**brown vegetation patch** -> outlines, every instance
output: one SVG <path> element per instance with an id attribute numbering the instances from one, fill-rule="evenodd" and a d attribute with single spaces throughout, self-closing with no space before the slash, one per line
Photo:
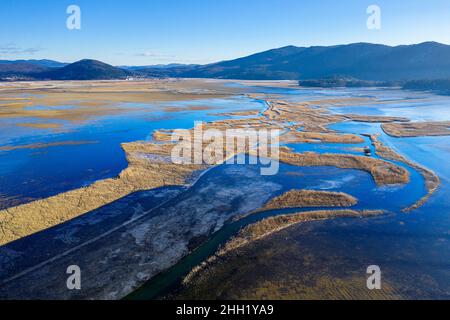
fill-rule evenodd
<path id="1" fill-rule="evenodd" d="M 28 117 L 44 119 L 59 119 L 77 122 L 86 120 L 97 116 L 118 114 L 144 108 L 130 107 L 129 103 L 145 104 L 153 102 L 161 102 L 203 99 L 224 97 L 240 92 L 236 89 L 226 88 L 223 82 L 194 80 L 190 81 L 176 80 L 150 80 L 146 81 L 62 81 L 1 83 L 0 88 L 1 97 L 0 104 L 0 118 L 15 118 Z M 181 108 L 168 106 L 166 111 L 175 112 L 189 110 L 204 110 L 211 108 L 208 106 L 196 106 Z M 25 107 L 42 106 L 65 106 L 68 105 L 75 107 L 68 109 L 35 110 Z M 16 98 L 24 94 L 28 95 L 24 98 Z M 129 105 L 124 107 L 124 103 Z M 155 105 L 155 110 L 159 109 Z"/>
<path id="2" fill-rule="evenodd" d="M 405 184 L 409 182 L 409 172 L 403 168 L 395 164 L 379 159 L 367 157 L 342 154 L 319 154 L 311 152 L 303 153 L 295 153 L 290 149 L 286 147 L 280 147 L 279 157 L 280 161 L 289 164 L 299 166 L 332 166 L 344 169 L 359 169 L 370 173 L 378 185 Z"/>
<path id="3" fill-rule="evenodd" d="M 308 103 L 292 103 L 279 100 L 268 100 L 269 108 L 262 114 L 269 120 L 281 123 L 296 123 L 297 126 L 303 126 L 303 131 L 312 132 L 320 132 L 324 133 L 331 132 L 327 127 L 329 125 L 337 122 L 346 121 L 345 117 L 338 115 L 333 115 L 329 113 L 326 110 L 318 108 L 314 108 Z"/>
<path id="4" fill-rule="evenodd" d="M 331 192 L 311 190 L 291 190 L 278 197 L 271 200 L 258 211 L 264 211 L 278 209 L 312 207 L 349 207 L 357 204 L 357 199 L 347 194 L 340 192 Z"/>
<path id="5" fill-rule="evenodd" d="M 345 118 L 346 117 L 350 120 L 357 122 L 381 123 L 402 122 L 407 122 L 411 121 L 407 118 L 401 117 L 379 116 L 370 115 L 347 114 L 345 114 Z"/>
<path id="6" fill-rule="evenodd" d="M 342 210 L 325 210 L 321 211 L 315 211 L 276 216 L 268 218 L 247 226 L 242 229 L 237 235 L 232 238 L 212 256 L 199 265 L 192 269 L 183 281 L 183 285 L 187 285 L 218 260 L 218 258 L 223 257 L 231 252 L 241 248 L 249 244 L 273 234 L 281 231 L 299 223 L 334 218 L 342 218 L 349 217 L 351 218 L 377 216 L 386 213 L 380 210 L 366 211 Z"/>
<path id="7" fill-rule="evenodd" d="M 323 143 L 321 142 L 330 143 L 339 143 L 354 144 L 363 143 L 364 139 L 356 135 L 352 134 L 342 134 L 326 133 L 308 132 L 304 132 L 292 131 L 281 137 L 281 141 L 288 143 Z"/>
<path id="8" fill-rule="evenodd" d="M 59 141 L 61 142 L 42 143 L 38 143 L 23 145 L 1 146 L 0 147 L 0 151 L 11 151 L 21 149 L 41 149 L 51 147 L 65 146 L 72 145 L 72 146 L 88 144 L 95 144 L 99 142 L 97 141 Z"/>
<path id="9" fill-rule="evenodd" d="M 409 212 L 414 210 L 420 207 L 436 192 L 440 185 L 441 181 L 439 177 L 432 171 L 404 157 L 400 155 L 390 148 L 381 143 L 378 138 L 379 135 L 368 135 L 370 138 L 378 156 L 388 159 L 405 163 L 406 164 L 420 172 L 423 177 L 424 177 L 427 190 L 427 194 L 417 202 L 411 206 L 402 210 L 405 212 Z"/>
<path id="10" fill-rule="evenodd" d="M 383 124 L 382 128 L 386 134 L 396 137 L 408 137 L 431 136 L 443 136 L 450 135 L 450 121 L 444 121 L 442 122 L 422 122 L 400 123 L 393 123 Z"/>
<path id="11" fill-rule="evenodd" d="M 259 110 L 245 110 L 243 111 L 228 112 L 216 113 L 215 113 L 211 115 L 218 116 L 237 117 L 248 116 L 258 116 L 260 112 Z"/>
<path id="12" fill-rule="evenodd" d="M 260 129 L 275 130 L 281 130 L 284 128 L 282 126 L 276 123 L 267 122 L 264 117 L 256 117 L 258 118 L 238 119 L 234 119 L 220 120 L 212 122 L 205 122 L 200 126 L 196 127 L 204 132 L 208 130 L 217 130 L 224 139 L 225 140 L 227 130 L 234 130 L 238 129 L 255 131 Z M 163 129 L 155 130 L 152 137 L 154 141 L 159 142 L 165 142 L 172 141 L 172 136 L 177 133 L 181 134 L 189 132 L 192 140 L 194 139 L 194 128 L 187 130 L 179 130 L 181 129 L 167 130 Z"/>
<path id="13" fill-rule="evenodd" d="M 40 129 L 57 129 L 61 127 L 61 124 L 55 123 L 20 123 L 16 126 L 25 127 Z"/>

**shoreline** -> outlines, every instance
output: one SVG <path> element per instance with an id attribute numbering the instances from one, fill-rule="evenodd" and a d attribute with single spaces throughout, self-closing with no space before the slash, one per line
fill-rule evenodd
<path id="1" fill-rule="evenodd" d="M 372 143 L 375 148 L 377 154 L 381 157 L 404 163 L 412 168 L 416 170 L 423 176 L 427 190 L 427 194 L 420 199 L 412 205 L 403 209 L 402 212 L 408 213 L 417 209 L 424 205 L 438 189 L 441 183 L 441 179 L 431 170 L 399 154 L 389 147 L 380 142 L 378 138 L 379 134 L 377 135 L 368 135 Z"/>
<path id="2" fill-rule="evenodd" d="M 446 136 L 450 136 L 450 121 L 435 122 L 429 121 L 422 122 L 398 123 L 385 123 L 381 125 L 383 132 L 390 136 L 397 138 L 420 137 L 427 137 Z"/>
<path id="3" fill-rule="evenodd" d="M 335 192 L 311 190 L 304 189 L 300 190 L 293 189 L 293 190 L 288 191 L 277 197 L 273 198 L 262 207 L 253 213 L 283 209 L 291 209 L 313 207 L 350 207 L 355 205 L 359 202 L 356 198 L 348 194 L 341 192 Z"/>
<path id="4" fill-rule="evenodd" d="M 252 243 L 270 236 L 276 233 L 289 228 L 297 224 L 302 223 L 339 218 L 358 218 L 378 216 L 385 214 L 385 211 L 381 210 L 358 211 L 345 209 L 343 210 L 333 210 L 309 211 L 297 213 L 273 216 L 248 225 L 242 229 L 234 236 L 230 239 L 211 256 L 195 267 L 183 278 L 182 285 L 185 286 L 191 284 L 195 278 L 201 277 L 201 273 L 204 272 L 220 259 L 233 251 L 238 250 Z"/>

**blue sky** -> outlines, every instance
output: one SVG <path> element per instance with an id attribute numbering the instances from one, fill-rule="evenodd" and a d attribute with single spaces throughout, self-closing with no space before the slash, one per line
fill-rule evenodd
<path id="1" fill-rule="evenodd" d="M 0 0 L 0 59 L 37 59 L 46 58 L 69 62 L 85 58 L 97 59 L 116 65 L 141 65 L 171 63 L 205 63 L 234 58 L 285 45 L 309 46 L 314 45 L 330 45 L 357 42 L 385 43 L 390 45 L 418 43 L 425 41 L 436 41 L 450 44 L 450 0 L 444 0 L 237 0 L 32 0 Z M 367 15 L 366 10 L 371 3 L 381 7 L 382 30 L 368 30 L 366 26 Z M 70 30 L 66 29 L 67 7 L 73 3 L 81 8 L 81 30 Z"/>

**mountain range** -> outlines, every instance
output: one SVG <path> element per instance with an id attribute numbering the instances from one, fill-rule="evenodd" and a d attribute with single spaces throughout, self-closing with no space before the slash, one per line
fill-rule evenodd
<path id="1" fill-rule="evenodd" d="M 179 64 L 135 67 L 115 67 L 96 60 L 83 60 L 70 64 L 49 60 L 0 61 L 0 78 L 12 80 L 20 79 L 41 80 L 83 80 L 124 79 L 131 76 L 138 77 L 172 77 L 238 79 L 257 80 L 288 80 L 319 79 L 340 77 L 374 81 L 429 80 L 450 78 L 450 46 L 434 42 L 426 42 L 421 44 L 411 45 L 392 46 L 364 43 L 357 43 L 345 45 L 302 47 L 289 46 L 270 50 L 237 59 L 204 65 L 183 65 Z"/>

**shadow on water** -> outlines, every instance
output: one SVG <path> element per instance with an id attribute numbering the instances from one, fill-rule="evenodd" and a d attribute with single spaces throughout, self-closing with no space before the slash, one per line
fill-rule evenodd
<path id="1" fill-rule="evenodd" d="M 388 212 L 398 212 L 410 202 L 420 198 L 425 192 L 423 178 L 416 172 L 410 170 L 412 177 L 412 182 L 405 186 L 377 187 L 368 173 L 356 170 L 340 169 L 329 167 L 298 167 L 282 164 L 279 176 L 283 181 L 283 191 L 301 187 L 295 182 L 286 178 L 293 172 L 301 172 L 301 176 L 296 179 L 302 179 L 303 188 L 322 190 L 331 190 L 345 192 L 356 197 L 360 202 L 351 209 L 360 210 L 373 210 L 382 209 Z M 320 210 L 335 209 L 337 208 L 317 207 L 318 208 L 273 210 L 249 215 L 239 220 L 228 223 L 222 229 L 215 233 L 201 246 L 185 257 L 174 266 L 166 271 L 159 274 L 126 298 L 132 300 L 142 300 L 162 298 L 180 287 L 182 280 L 191 270 L 216 252 L 220 246 L 224 244 L 243 227 L 273 216 L 285 214 Z M 329 180 L 331 175 L 333 179 Z"/>

